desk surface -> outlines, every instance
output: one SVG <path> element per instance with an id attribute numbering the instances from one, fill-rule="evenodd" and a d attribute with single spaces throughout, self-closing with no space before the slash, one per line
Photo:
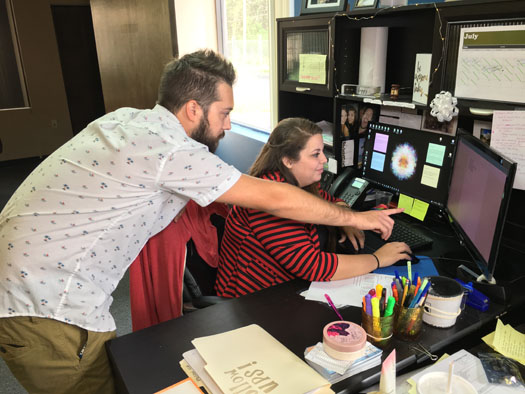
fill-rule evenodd
<path id="1" fill-rule="evenodd" d="M 299 293 L 308 288 L 309 282 L 295 280 L 259 292 L 193 312 L 182 317 L 130 334 L 115 339 L 107 343 L 107 349 L 115 373 L 118 392 L 125 393 L 153 393 L 185 378 L 185 374 L 179 365 L 184 352 L 193 348 L 191 341 L 197 337 L 215 334 L 254 323 L 258 324 L 302 359 L 305 348 L 322 340 L 322 327 L 338 318 L 328 305 L 313 301 L 306 301 Z M 466 337 L 505 312 L 505 307 L 491 302 L 489 310 L 483 313 L 467 307 L 458 318 L 456 324 L 449 328 L 435 328 L 424 324 L 418 341 L 432 352 L 436 352 Z M 410 344 L 394 338 L 382 354 L 384 359 L 395 347 L 397 358 L 397 366 L 398 370 L 426 361 L 428 357 L 411 349 Z M 355 393 L 377 382 L 379 378 L 380 367 L 376 367 L 332 386 L 333 390 L 340 393 Z M 361 309 L 356 307 L 347 307 L 340 310 L 344 320 L 361 323 Z M 302 327 L 301 331 L 294 330 L 293 327 Z"/>

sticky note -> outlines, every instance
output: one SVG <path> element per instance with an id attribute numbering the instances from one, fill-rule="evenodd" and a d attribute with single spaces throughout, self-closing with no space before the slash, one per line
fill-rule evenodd
<path id="1" fill-rule="evenodd" d="M 398 204 L 398 208 L 405 208 L 404 213 L 409 214 L 412 210 L 414 199 L 411 197 L 407 196 L 403 194 L 400 194 L 399 197 Z"/>
<path id="2" fill-rule="evenodd" d="M 327 56 L 318 54 L 299 54 L 299 82 L 305 83 L 320 84 L 326 84 L 326 62 Z"/>
<path id="3" fill-rule="evenodd" d="M 385 155 L 381 153 L 377 152 L 373 152 L 370 167 L 375 170 L 381 172 L 383 172 L 385 159 Z"/>
<path id="4" fill-rule="evenodd" d="M 414 203 L 411 210 L 410 215 L 414 217 L 419 220 L 424 221 L 429 205 L 429 204 L 420 200 L 416 199 L 414 199 Z"/>
<path id="5" fill-rule="evenodd" d="M 438 168 L 427 165 L 424 165 L 422 174 L 421 183 L 428 186 L 435 188 L 437 188 L 440 173 L 440 169 Z"/>
<path id="6" fill-rule="evenodd" d="M 439 166 L 442 166 L 445 153 L 445 146 L 432 143 L 429 143 L 427 153 L 426 162 Z"/>
<path id="7" fill-rule="evenodd" d="M 381 152 L 386 153 L 388 142 L 389 136 L 385 134 L 377 133 L 376 134 L 374 142 L 374 146 L 373 150 Z"/>

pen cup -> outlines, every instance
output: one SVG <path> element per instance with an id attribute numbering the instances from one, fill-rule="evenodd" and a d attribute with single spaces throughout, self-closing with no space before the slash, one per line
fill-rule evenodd
<path id="1" fill-rule="evenodd" d="M 386 317 L 374 317 L 362 310 L 362 326 L 367 334 L 367 341 L 376 346 L 381 348 L 385 347 L 389 343 L 391 339 L 393 334 L 394 320 L 394 314 Z"/>
<path id="2" fill-rule="evenodd" d="M 396 304 L 395 308 L 394 331 L 394 335 L 398 338 L 405 340 L 414 340 L 419 336 L 421 329 L 423 320 L 422 319 L 424 309 L 423 306 L 414 308 L 402 307 Z"/>

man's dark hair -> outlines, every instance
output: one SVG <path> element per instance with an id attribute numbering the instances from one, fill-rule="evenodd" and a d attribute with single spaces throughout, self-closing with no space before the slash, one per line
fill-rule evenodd
<path id="1" fill-rule="evenodd" d="M 220 82 L 224 82 L 233 87 L 236 76 L 235 70 L 233 66 L 229 61 L 219 54 L 211 50 L 207 49 L 187 54 L 178 59 L 171 60 L 165 67 L 160 82 L 158 98 L 158 103 L 172 112 L 176 113 L 184 104 L 191 100 L 195 100 L 202 108 L 205 115 L 207 114 L 209 106 L 219 99 L 217 91 L 217 86 Z"/>

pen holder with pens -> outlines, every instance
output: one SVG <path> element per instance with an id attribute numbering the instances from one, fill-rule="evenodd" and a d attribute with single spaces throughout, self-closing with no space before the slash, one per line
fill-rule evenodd
<path id="1" fill-rule="evenodd" d="M 415 307 L 413 308 L 403 307 L 396 304 L 395 308 L 394 331 L 394 335 L 398 338 L 405 340 L 414 340 L 419 336 L 421 329 L 423 320 L 422 319 L 424 310 L 423 306 Z"/>
<path id="2" fill-rule="evenodd" d="M 382 348 L 388 345 L 393 335 L 394 321 L 394 314 L 384 317 L 374 317 L 362 309 L 362 326 L 367 334 L 367 338 L 370 343 L 378 347 Z"/>

